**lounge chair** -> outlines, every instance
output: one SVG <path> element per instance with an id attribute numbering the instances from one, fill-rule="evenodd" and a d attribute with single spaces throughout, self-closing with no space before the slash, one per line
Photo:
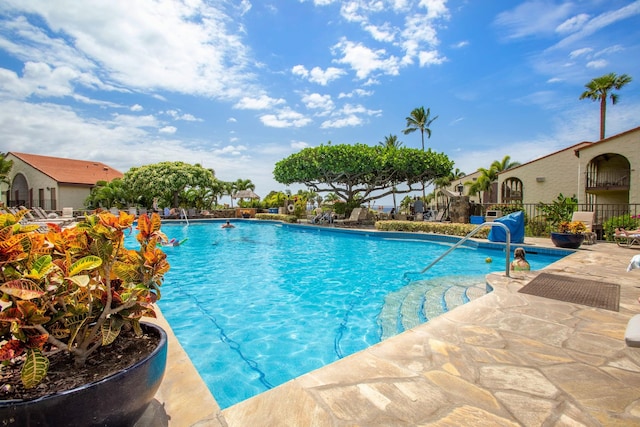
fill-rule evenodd
<path id="1" fill-rule="evenodd" d="M 367 208 L 354 208 L 351 213 L 350 217 L 346 219 L 342 220 L 338 220 L 334 221 L 335 224 L 340 225 L 355 225 L 359 224 L 367 218 L 368 211 Z"/>
<path id="2" fill-rule="evenodd" d="M 595 244 L 597 239 L 597 234 L 593 230 L 593 225 L 595 216 L 595 212 L 583 211 L 573 211 L 571 222 L 580 221 L 584 223 L 586 227 L 587 231 L 583 233 L 585 236 L 584 244 Z"/>
<path id="3" fill-rule="evenodd" d="M 618 246 L 627 248 L 631 247 L 636 244 L 640 246 L 640 230 L 628 231 L 621 229 L 616 229 L 614 236 L 614 240 L 615 240 Z"/>

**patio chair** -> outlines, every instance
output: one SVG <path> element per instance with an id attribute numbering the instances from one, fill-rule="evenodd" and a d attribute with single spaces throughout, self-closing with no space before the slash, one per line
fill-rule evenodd
<path id="1" fill-rule="evenodd" d="M 624 247 L 629 248 L 635 245 L 640 245 L 640 230 L 628 231 L 621 229 L 617 229 L 614 235 L 614 239 L 619 247 Z"/>
<path id="2" fill-rule="evenodd" d="M 340 220 L 335 220 L 333 224 L 342 225 L 354 225 L 358 224 L 363 221 L 366 217 L 367 213 L 367 208 L 354 208 L 351 213 L 350 217 L 346 219 Z"/>
<path id="3" fill-rule="evenodd" d="M 586 227 L 587 231 L 583 233 L 585 236 L 584 244 L 595 244 L 597 239 L 597 234 L 593 230 L 593 225 L 595 216 L 595 212 L 583 211 L 573 211 L 571 222 L 580 221 L 584 223 Z"/>

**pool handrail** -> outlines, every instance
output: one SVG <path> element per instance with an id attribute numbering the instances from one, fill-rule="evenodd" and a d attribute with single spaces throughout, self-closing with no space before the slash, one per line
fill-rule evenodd
<path id="1" fill-rule="evenodd" d="M 424 273 L 428 270 L 434 265 L 447 255 L 465 242 L 474 235 L 481 229 L 485 226 L 495 226 L 493 225 L 501 226 L 506 232 L 506 258 L 505 275 L 510 278 L 510 229 L 504 224 L 497 222 L 484 222 L 477 227 L 469 233 L 462 239 L 437 258 L 421 271 L 420 274 Z"/>

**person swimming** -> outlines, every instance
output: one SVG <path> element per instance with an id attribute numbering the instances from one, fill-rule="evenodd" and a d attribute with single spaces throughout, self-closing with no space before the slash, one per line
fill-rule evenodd
<path id="1" fill-rule="evenodd" d="M 234 225 L 231 224 L 229 220 L 227 220 L 225 224 L 223 224 L 221 228 L 235 228 Z"/>

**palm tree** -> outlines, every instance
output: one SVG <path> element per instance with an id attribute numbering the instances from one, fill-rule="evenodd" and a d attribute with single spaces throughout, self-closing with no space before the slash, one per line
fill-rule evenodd
<path id="1" fill-rule="evenodd" d="M 500 161 L 496 160 L 491 164 L 491 168 L 494 169 L 498 173 L 502 172 L 520 165 L 520 163 L 518 162 L 512 162 L 510 161 L 510 157 L 511 156 L 507 155 Z"/>
<path id="2" fill-rule="evenodd" d="M 609 95 L 613 104 L 616 104 L 618 100 L 619 96 L 611 91 L 615 90 L 619 90 L 628 83 L 632 81 L 632 78 L 626 74 L 618 76 L 614 73 L 610 73 L 599 77 L 595 78 L 585 85 L 588 90 L 583 92 L 580 96 L 580 100 L 587 98 L 596 101 L 600 101 L 600 139 L 604 139 L 605 135 L 606 102 Z"/>
<path id="3" fill-rule="evenodd" d="M 411 111 L 410 116 L 406 117 L 406 129 L 402 130 L 405 135 L 412 133 L 417 130 L 420 130 L 421 134 L 422 145 L 422 149 L 424 152 L 424 135 L 426 131 L 427 137 L 430 138 L 431 134 L 430 126 L 432 122 L 436 120 L 439 117 L 430 118 L 430 110 L 428 107 L 425 113 L 424 107 L 419 107 Z"/>
<path id="4" fill-rule="evenodd" d="M 402 147 L 402 142 L 399 141 L 396 135 L 391 134 L 384 137 L 384 141 L 379 142 L 379 145 L 389 149 L 396 149 Z M 397 182 L 393 181 L 392 184 L 393 208 L 396 209 L 396 193 L 397 187 L 396 189 Z"/>
<path id="5" fill-rule="evenodd" d="M 406 128 L 402 131 L 406 135 L 418 130 L 421 132 L 422 150 L 424 151 L 425 148 L 424 143 L 424 134 L 427 133 L 427 137 L 430 138 L 431 134 L 430 124 L 439 117 L 430 118 L 430 107 L 425 111 L 423 106 L 422 106 L 411 111 L 410 116 L 406 117 Z M 425 190 L 425 184 L 423 181 L 422 185 L 423 201 L 426 197 Z"/>
<path id="6" fill-rule="evenodd" d="M 13 164 L 13 160 L 6 160 L 6 154 L 0 153 L 0 183 L 4 183 L 10 185 L 11 183 L 9 178 L 9 174 L 12 168 Z"/>
<path id="7" fill-rule="evenodd" d="M 389 135 L 384 137 L 384 141 L 380 141 L 379 144 L 380 145 L 386 148 L 399 148 L 402 146 L 402 142 L 399 141 L 397 136 L 392 134 Z"/>

